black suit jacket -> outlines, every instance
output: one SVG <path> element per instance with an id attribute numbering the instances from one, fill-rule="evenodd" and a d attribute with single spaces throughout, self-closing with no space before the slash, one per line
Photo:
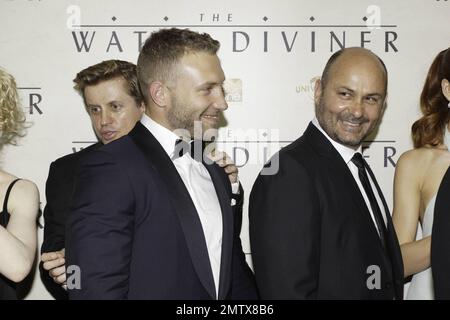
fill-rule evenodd
<path id="1" fill-rule="evenodd" d="M 74 185 L 76 169 L 81 157 L 102 145 L 101 143 L 97 143 L 75 153 L 67 155 L 58 159 L 51 163 L 45 189 L 46 195 L 46 205 L 44 209 L 44 237 L 41 249 L 41 253 L 58 251 L 65 247 L 65 233 L 66 217 L 69 211 L 72 194 Z M 43 267 L 41 261 L 40 266 L 40 276 L 46 288 L 52 295 L 55 299 L 67 299 L 67 292 L 62 289 L 60 285 L 56 284 Z"/>
<path id="2" fill-rule="evenodd" d="M 250 236 L 254 269 L 260 296 L 265 299 L 403 299 L 403 268 L 400 250 L 390 215 L 387 214 L 388 254 L 384 251 L 374 224 L 360 191 L 347 165 L 337 151 L 328 140 L 314 125 L 310 123 L 303 136 L 282 150 L 271 160 L 271 164 L 279 158 L 279 171 L 274 175 L 259 175 L 253 187 L 250 198 Z M 376 280 L 369 279 L 376 268 L 371 266 L 378 266 L 381 274 L 379 289 L 369 290 L 367 283 L 376 284 Z M 386 212 L 390 212 L 383 199 Z"/>
<path id="3" fill-rule="evenodd" d="M 69 298 L 74 299 L 215 299 L 215 288 L 204 236 L 200 220 L 189 194 L 174 165 L 160 144 L 139 121 L 130 134 L 98 149 L 82 159 L 68 222 L 66 249 L 67 265 L 78 265 L 81 271 L 81 289 L 69 289 Z M 257 295 L 252 272 L 246 264 L 239 237 L 234 229 L 234 219 L 231 204 L 231 186 L 225 171 L 215 164 L 205 166 L 209 172 L 215 187 L 222 211 L 223 227 L 221 266 L 218 299 L 255 299 Z"/>
<path id="4" fill-rule="evenodd" d="M 432 232 L 431 251 L 431 262 L 434 285 L 435 299 L 450 299 L 450 217 L 450 167 L 444 176 L 438 191 L 436 199 L 433 224 Z"/>

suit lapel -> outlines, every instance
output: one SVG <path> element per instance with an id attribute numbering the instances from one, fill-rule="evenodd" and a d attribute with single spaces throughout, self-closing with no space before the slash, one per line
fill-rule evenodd
<path id="1" fill-rule="evenodd" d="M 404 279 L 403 269 L 404 270 L 402 258 L 398 240 L 396 235 L 391 216 L 388 206 L 380 187 L 372 171 L 369 166 L 365 166 L 371 178 L 374 183 L 382 202 L 385 210 L 387 222 L 387 246 L 388 254 L 394 275 L 393 279 Z M 397 298 L 403 298 L 403 283 L 399 284 L 396 283 L 395 289 Z"/>
<path id="2" fill-rule="evenodd" d="M 210 262 L 203 231 L 199 217 L 188 191 L 185 186 L 172 161 L 154 136 L 153 136 L 139 121 L 129 135 L 141 150 L 147 159 L 150 165 L 159 172 L 167 186 L 167 190 L 172 199 L 171 203 L 177 214 L 181 224 L 192 261 L 197 274 L 202 284 L 213 300 L 217 297 Z"/>
<path id="3" fill-rule="evenodd" d="M 221 260 L 220 275 L 218 295 L 218 299 L 225 299 L 231 283 L 231 263 L 233 240 L 233 217 L 229 194 L 230 192 L 226 189 L 221 176 L 220 168 L 214 163 L 210 165 L 206 164 L 203 162 L 210 175 L 215 188 L 220 205 L 222 214 L 222 223 L 223 227 L 222 236 L 222 243 Z M 226 176 L 227 181 L 228 183 L 228 178 Z"/>
<path id="4" fill-rule="evenodd" d="M 321 155 L 331 160 L 326 163 L 331 167 L 330 174 L 331 179 L 338 179 L 342 181 L 337 184 L 348 186 L 349 189 L 347 189 L 350 194 L 349 199 L 350 197 L 358 210 L 351 210 L 356 219 L 360 220 L 361 222 L 371 230 L 370 233 L 378 242 L 382 250 L 382 245 L 374 223 L 371 217 L 370 212 L 366 204 L 359 188 L 348 166 L 342 158 L 338 151 L 333 146 L 327 138 L 311 123 L 310 123 L 304 134 L 305 137 L 312 147 Z M 345 192 L 343 189 L 338 192 Z"/>

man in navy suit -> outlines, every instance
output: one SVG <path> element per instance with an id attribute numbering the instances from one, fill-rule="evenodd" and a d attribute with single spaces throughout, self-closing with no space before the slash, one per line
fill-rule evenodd
<path id="1" fill-rule="evenodd" d="M 78 152 L 67 155 L 54 161 L 50 166 L 46 187 L 46 205 L 44 211 L 45 226 L 44 231 L 44 237 L 41 250 L 42 254 L 40 268 L 41 279 L 49 292 L 57 299 L 67 299 L 67 292 L 63 289 L 66 280 L 65 267 L 65 235 L 66 217 L 69 211 L 77 167 L 80 159 L 91 151 L 120 137 L 129 133 L 144 112 L 143 100 L 137 82 L 136 65 L 127 61 L 117 60 L 106 60 L 86 68 L 78 72 L 74 80 L 75 88 L 83 99 L 86 110 L 89 115 L 92 126 L 99 142 L 92 145 Z"/>
<path id="2" fill-rule="evenodd" d="M 233 193 L 240 185 L 230 183 L 225 170 L 203 157 L 200 140 L 210 139 L 219 125 L 219 116 L 227 107 L 223 90 L 224 75 L 217 54 L 219 43 L 208 35 L 180 29 L 167 29 L 152 33 L 143 46 L 138 61 L 138 79 L 146 104 L 145 114 L 129 134 L 86 155 L 82 160 L 74 194 L 67 232 L 67 264 L 78 267 L 80 278 L 79 286 L 68 282 L 70 299 L 256 299 L 257 294 L 252 272 L 246 263 L 233 215 Z"/>

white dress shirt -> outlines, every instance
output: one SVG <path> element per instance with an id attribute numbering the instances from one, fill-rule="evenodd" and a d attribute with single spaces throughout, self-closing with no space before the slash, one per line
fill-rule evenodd
<path id="1" fill-rule="evenodd" d="M 216 289 L 216 297 L 217 299 L 219 286 L 223 229 L 222 222 L 222 214 L 218 197 L 213 183 L 208 171 L 202 163 L 197 161 L 192 158 L 188 151 L 184 155 L 172 161 L 186 187 L 193 202 L 200 219 L 205 239 Z M 158 141 L 172 160 L 175 147 L 176 140 L 181 138 L 168 129 L 162 126 L 144 114 L 141 120 L 141 122 L 153 135 Z"/>
<path id="2" fill-rule="evenodd" d="M 380 234 L 375 219 L 368 197 L 361 182 L 359 178 L 358 172 L 358 168 L 356 166 L 351 160 L 354 154 L 358 152 L 362 154 L 362 146 L 359 146 L 356 151 L 349 147 L 343 145 L 335 141 L 329 137 L 327 133 L 323 130 L 318 121 L 315 117 L 312 122 L 318 129 L 331 143 L 341 156 L 347 165 L 351 172 L 358 186 L 363 197 L 367 207 L 369 211 L 378 234 Z M 369 174 L 367 174 L 370 182 L 371 187 L 373 191 L 382 214 L 385 225 L 387 224 L 386 214 L 385 209 L 381 200 L 380 196 L 377 191 L 376 187 Z"/>

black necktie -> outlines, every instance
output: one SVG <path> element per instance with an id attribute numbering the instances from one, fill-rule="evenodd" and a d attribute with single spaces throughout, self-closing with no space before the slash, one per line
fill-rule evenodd
<path id="1" fill-rule="evenodd" d="M 173 160 L 183 156 L 185 153 L 189 152 L 192 158 L 197 161 L 202 163 L 203 153 L 204 149 L 206 145 L 206 142 L 201 140 L 193 140 L 190 142 L 188 142 L 182 139 L 177 139 L 175 143 L 175 147 L 172 159 Z"/>
<path id="2" fill-rule="evenodd" d="M 358 169 L 359 178 L 367 196 L 369 200 L 370 204 L 375 220 L 377 227 L 379 231 L 379 234 L 383 247 L 386 248 L 386 232 L 387 234 L 386 228 L 382 214 L 379 206 L 371 186 L 365 167 L 367 165 L 365 161 L 360 153 L 355 153 L 351 161 L 355 164 Z"/>

